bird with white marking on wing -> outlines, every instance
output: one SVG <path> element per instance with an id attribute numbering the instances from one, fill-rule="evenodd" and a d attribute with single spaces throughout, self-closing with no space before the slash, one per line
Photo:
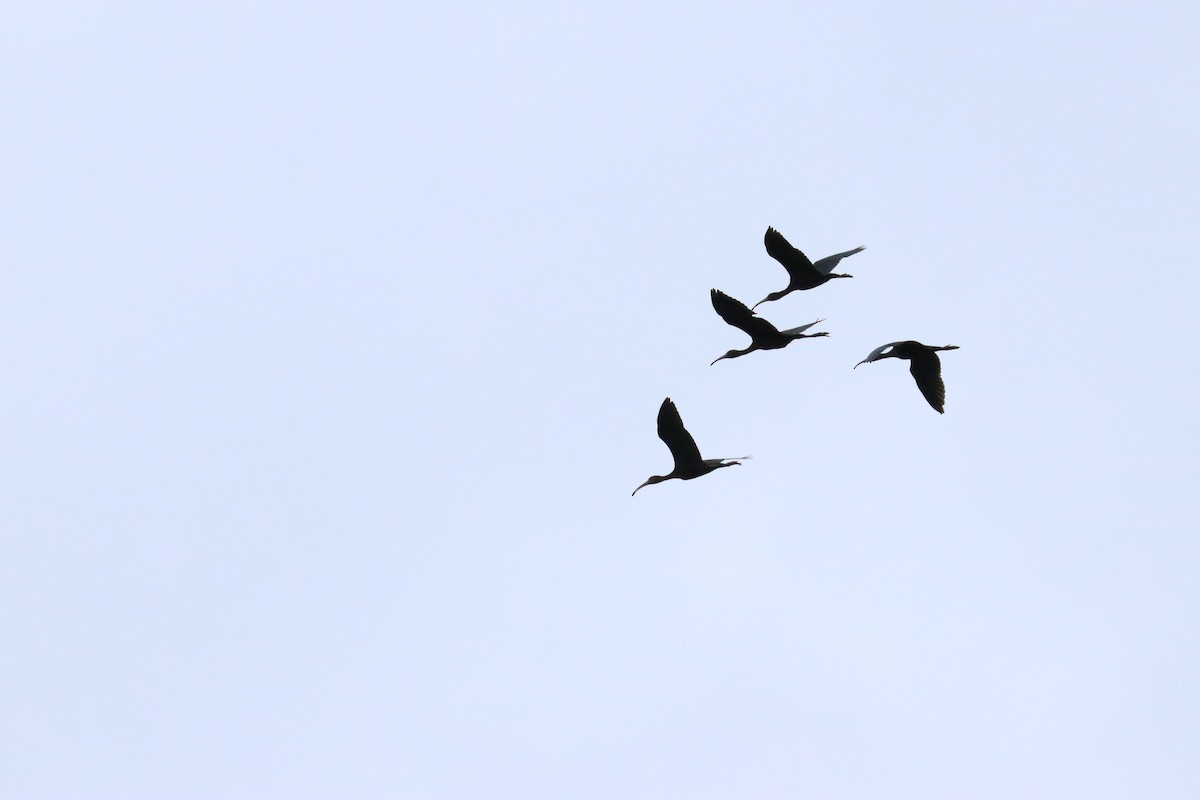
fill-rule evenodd
<path id="1" fill-rule="evenodd" d="M 940 413 L 944 413 L 945 389 L 941 374 L 941 363 L 936 351 L 960 349 L 956 345 L 942 346 L 930 346 L 912 340 L 889 343 L 878 347 L 854 367 L 888 358 L 898 358 L 910 361 L 910 371 L 920 391 L 932 408 Z"/>

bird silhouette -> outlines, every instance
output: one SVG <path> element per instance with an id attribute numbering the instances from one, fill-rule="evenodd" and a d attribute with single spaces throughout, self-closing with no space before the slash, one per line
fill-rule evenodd
<path id="1" fill-rule="evenodd" d="M 685 428 L 675 405 L 668 396 L 663 402 L 658 413 L 657 422 L 658 436 L 667 446 L 671 452 L 675 462 L 674 469 L 667 475 L 654 475 L 634 490 L 633 496 L 643 487 L 672 479 L 690 480 L 707 474 L 717 469 L 740 464 L 740 460 L 736 459 L 703 459 L 693 438 Z M 750 456 L 744 456 L 739 458 L 744 460 Z"/>
<path id="2" fill-rule="evenodd" d="M 890 343 L 876 349 L 854 367 L 887 358 L 900 358 L 910 361 L 910 371 L 919 389 L 932 408 L 940 413 L 944 413 L 945 390 L 941 374 L 941 363 L 936 351 L 960 349 L 956 346 L 929 346 L 916 341 L 909 340 Z"/>
<path id="3" fill-rule="evenodd" d="M 792 246 L 775 228 L 769 226 L 764 237 L 764 244 L 769 255 L 780 263 L 789 272 L 790 282 L 784 290 L 772 293 L 762 300 L 755 304 L 754 308 L 763 303 L 779 299 L 794 291 L 811 289 L 821 285 L 834 278 L 852 278 L 847 274 L 838 274 L 831 272 L 842 259 L 865 250 L 863 246 L 823 258 L 814 263 L 801 251 Z"/>
<path id="4" fill-rule="evenodd" d="M 742 330 L 753 339 L 751 345 L 743 350 L 732 349 L 713 361 L 711 365 L 722 359 L 738 357 L 757 350 L 780 349 L 797 339 L 829 336 L 824 332 L 808 334 L 803 332 L 822 321 L 818 320 L 803 326 L 781 331 L 769 322 L 758 316 L 741 302 L 713 288 L 710 293 L 713 307 L 726 323 Z"/>

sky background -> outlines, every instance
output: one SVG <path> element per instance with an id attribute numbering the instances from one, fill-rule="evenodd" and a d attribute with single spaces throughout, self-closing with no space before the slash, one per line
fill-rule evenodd
<path id="1" fill-rule="evenodd" d="M 0 37 L 0 713 L 0 796 L 16 798 L 1194 798 L 1200 794 L 1200 609 L 1196 394 L 1200 6 L 1190 2 L 487 3 L 149 2 L 10 4 Z M 712 312 L 710 287 L 752 303 L 787 283 L 761 244 L 769 224 L 814 258 L 865 245 L 843 268 L 855 276 L 761 307 L 780 328 L 822 319 L 831 336 L 708 366 L 747 339 Z M 670 395 L 706 457 L 755 455 L 742 467 L 629 492 L 672 466 L 654 417 Z M 899 360 L 850 368 L 882 343 L 909 339 L 962 348 L 942 355 L 947 414 L 929 409 Z"/>

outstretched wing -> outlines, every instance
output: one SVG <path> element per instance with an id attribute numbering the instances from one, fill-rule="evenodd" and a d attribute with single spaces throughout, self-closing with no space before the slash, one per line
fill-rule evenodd
<path id="1" fill-rule="evenodd" d="M 764 243 L 768 254 L 786 268 L 792 276 L 811 276 L 815 267 L 805 254 L 791 245 L 775 228 L 769 226 L 764 237 Z"/>
<path id="2" fill-rule="evenodd" d="M 910 371 L 920 391 L 931 406 L 940 413 L 944 413 L 945 388 L 941 375 L 940 360 L 935 352 L 927 350 L 923 350 L 914 354 L 910 361 Z"/>
<path id="3" fill-rule="evenodd" d="M 898 345 L 902 344 L 902 342 L 892 342 L 878 347 L 869 353 L 867 357 L 854 366 L 856 367 L 864 363 L 871 363 L 881 358 L 890 356 L 893 349 Z"/>
<path id="4" fill-rule="evenodd" d="M 860 246 L 852 250 L 828 256 L 819 260 L 813 264 L 813 268 L 822 274 L 829 275 L 832 271 L 842 259 L 860 252 L 866 248 L 864 246 Z"/>
<path id="5" fill-rule="evenodd" d="M 781 331 L 784 334 L 799 334 L 824 321 L 822 318 L 805 325 Z M 818 333 L 813 335 L 819 335 Z"/>
<path id="6" fill-rule="evenodd" d="M 672 453 L 677 471 L 702 463 L 700 452 L 693 438 L 685 428 L 679 413 L 673 401 L 668 397 L 664 401 L 658 414 L 657 423 L 659 436 Z"/>
<path id="7" fill-rule="evenodd" d="M 756 340 L 774 335 L 778 335 L 779 331 L 770 323 L 757 315 L 743 303 L 713 288 L 710 293 L 713 307 L 726 323 L 740 329 Z"/>

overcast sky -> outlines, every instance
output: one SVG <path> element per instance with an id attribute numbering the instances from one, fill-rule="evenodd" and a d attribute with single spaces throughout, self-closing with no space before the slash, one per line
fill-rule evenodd
<path id="1" fill-rule="evenodd" d="M 1200 9 L 1192 2 L 334 3 L 118 3 L 15 3 L 0 34 L 0 721 L 0 796 L 15 798 L 1054 798 L 1200 797 L 1200 608 L 1196 394 Z M 752 304 L 788 281 L 761 243 L 769 224 L 814 258 L 866 245 L 841 267 L 854 276 L 761 307 L 780 328 L 824 318 L 829 337 L 708 365 L 749 340 L 713 313 L 711 287 Z M 672 466 L 654 417 L 669 395 L 706 456 L 755 456 L 740 468 L 630 491 Z M 946 415 L 930 410 L 900 360 L 850 368 L 881 343 L 907 339 L 961 348 L 942 354 Z"/>

